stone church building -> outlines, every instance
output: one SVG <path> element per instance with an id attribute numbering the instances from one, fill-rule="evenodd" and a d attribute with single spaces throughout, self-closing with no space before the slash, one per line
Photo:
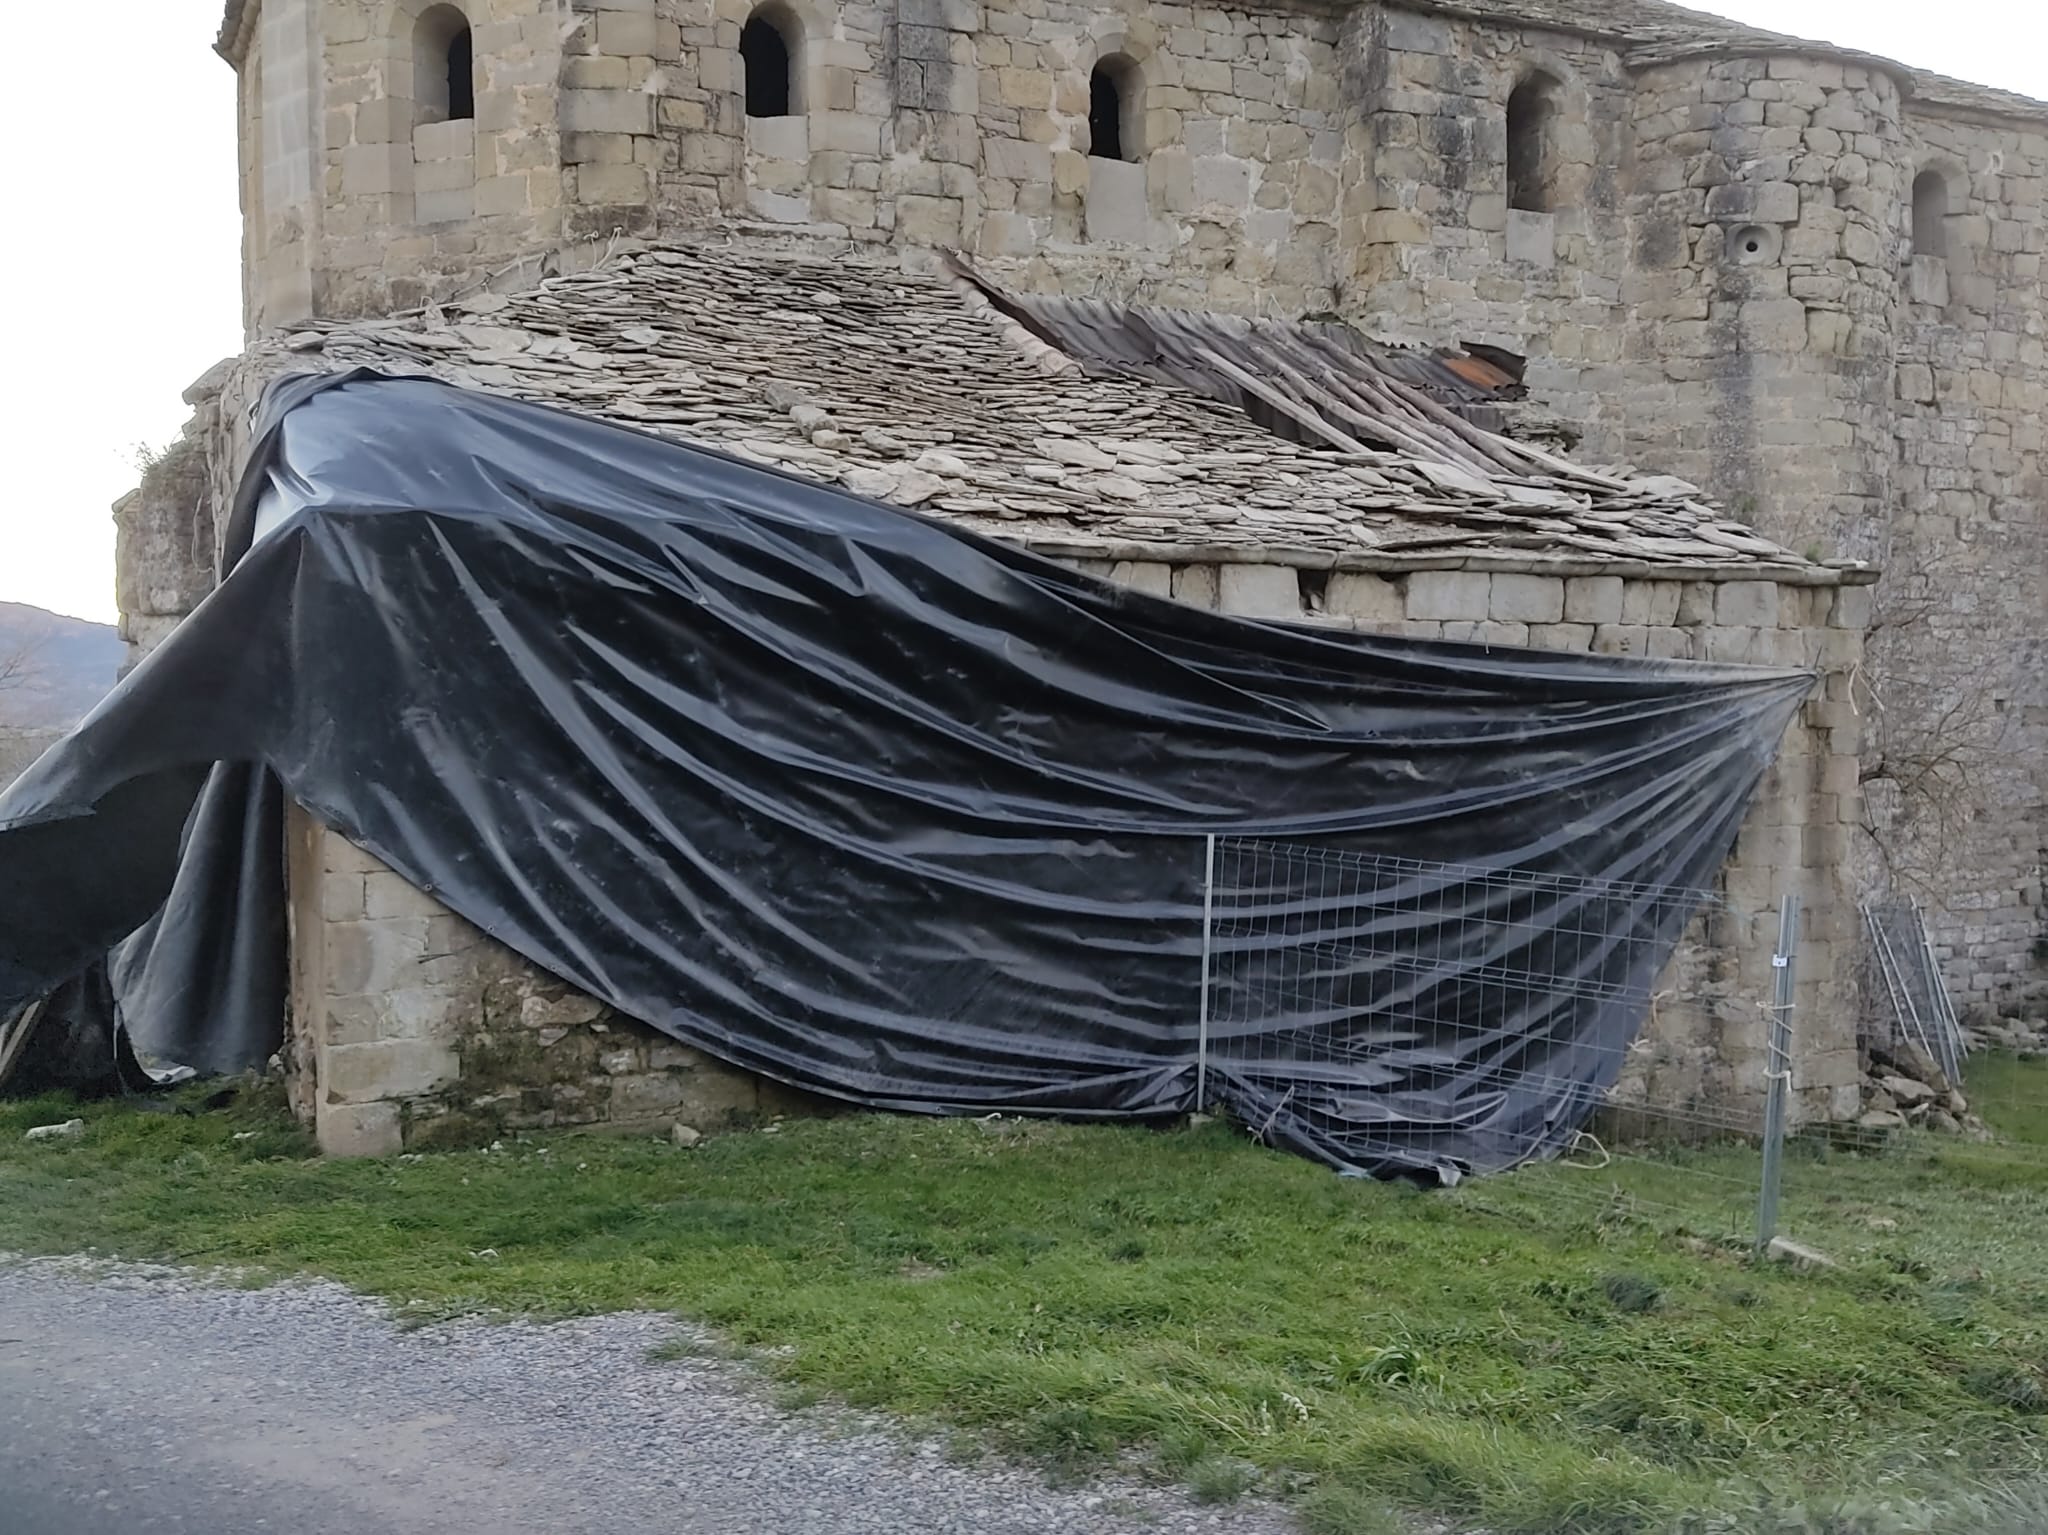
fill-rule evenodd
<path id="1" fill-rule="evenodd" d="M 2041 441 L 2048 394 L 2048 105 L 1647 0 L 1189 0 L 229 0 L 218 46 L 238 80 L 248 350 L 194 385 L 188 436 L 119 509 L 125 635 L 145 650 L 211 588 L 218 530 L 263 380 L 289 368 L 363 364 L 435 375 L 653 427 L 964 522 L 1157 593 L 1232 611 L 1484 642 L 1809 665 L 1823 675 L 1726 873 L 1727 911 L 1680 955 L 1675 1004 L 1654 1020 L 1636 1090 L 1657 1102 L 1736 1102 L 1758 1088 L 1770 912 L 1788 885 L 1806 895 L 1799 1086 L 1808 1115 L 1854 1112 L 1859 899 L 1918 895 L 1958 1000 L 1994 1004 L 2048 977 L 2048 530 Z M 360 851 L 308 822 L 293 834 L 294 1040 L 302 1103 L 332 1150 L 389 1150 L 444 1116 L 495 1124 L 646 1123 L 762 1103 L 758 1090 L 535 976 Z M 1472 480 L 1364 448 L 1283 358 L 1311 323 L 1335 318 L 1380 339 L 1527 362 L 1520 434 L 1567 441 L 1588 478 Z M 1072 338 L 1124 323 L 1134 305 L 1203 312 L 1208 335 L 1283 359 L 1245 387 L 1311 438 L 1137 382 Z M 1383 488 L 1368 505 L 1316 493 L 1333 443 Z M 947 382 L 946 407 L 903 385 L 903 359 Z"/>

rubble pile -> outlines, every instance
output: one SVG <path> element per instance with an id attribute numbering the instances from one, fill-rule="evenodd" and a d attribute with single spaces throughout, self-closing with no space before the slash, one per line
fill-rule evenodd
<path id="1" fill-rule="evenodd" d="M 1983 1012 L 1972 1016 L 1964 1025 L 1963 1035 L 1967 1048 L 1973 1051 L 1990 1049 L 2015 1051 L 2024 1057 L 2032 1054 L 2048 1055 L 2048 1011 L 2027 1016 L 2013 1015 L 1999 1016 Z"/>
<path id="2" fill-rule="evenodd" d="M 1991 1138 L 1988 1126 L 1972 1111 L 1967 1098 L 1923 1049 L 1907 1041 L 1870 1045 L 1864 1092 L 1864 1109 L 1855 1123 L 1862 1128 L 1881 1131 L 1915 1129 L 1981 1140 Z"/>

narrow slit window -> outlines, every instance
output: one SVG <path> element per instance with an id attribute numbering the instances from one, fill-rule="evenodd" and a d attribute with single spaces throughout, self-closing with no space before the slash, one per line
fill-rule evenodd
<path id="1" fill-rule="evenodd" d="M 414 33 L 415 101 L 419 122 L 438 122 L 474 119 L 476 106 L 475 63 L 472 33 L 466 14 L 455 5 L 444 4 L 432 6 L 419 17 Z"/>
<path id="2" fill-rule="evenodd" d="M 1556 196 L 1556 121 L 1558 114 L 1558 84 L 1548 76 L 1536 73 L 1518 84 L 1508 99 L 1506 119 L 1508 200 L 1511 209 L 1535 212 L 1554 212 Z"/>
<path id="3" fill-rule="evenodd" d="M 1921 172 L 1913 183 L 1911 241 L 1913 256 L 1946 258 L 1946 224 L 1948 212 L 1948 190 L 1945 176 L 1938 169 Z"/>
<path id="4" fill-rule="evenodd" d="M 1135 67 L 1126 58 L 1106 58 L 1096 65 L 1090 78 L 1089 153 L 1093 157 L 1124 162 L 1138 159 L 1137 78 Z"/>
<path id="5" fill-rule="evenodd" d="M 475 113 L 474 64 L 472 34 L 465 26 L 451 39 L 447 49 L 447 86 L 450 120 L 474 119 Z"/>
<path id="6" fill-rule="evenodd" d="M 797 49 L 793 45 L 794 26 L 766 12 L 757 12 L 744 24 L 740 42 L 746 116 L 760 118 L 792 116 L 799 110 L 796 74 Z"/>

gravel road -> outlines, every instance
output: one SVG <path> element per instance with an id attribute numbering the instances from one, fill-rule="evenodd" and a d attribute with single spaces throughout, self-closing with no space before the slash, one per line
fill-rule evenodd
<path id="1" fill-rule="evenodd" d="M 629 1313 L 548 1326 L 469 1322 L 401 1332 L 377 1306 L 331 1284 L 244 1290 L 212 1286 L 178 1270 L 64 1260 L 0 1261 L 0 1524 L 12 1535 L 483 1535 L 516 1531 L 547 1535 L 863 1535 L 898 1532 L 1283 1535 L 1293 1524 L 1270 1507 L 1201 1508 L 1158 1489 L 1133 1484 L 1055 1491 L 1029 1470 L 999 1465 L 964 1467 L 871 1421 L 833 1412 L 779 1413 L 744 1367 L 710 1360 L 651 1362 L 648 1351 L 679 1333 L 673 1317 Z"/>

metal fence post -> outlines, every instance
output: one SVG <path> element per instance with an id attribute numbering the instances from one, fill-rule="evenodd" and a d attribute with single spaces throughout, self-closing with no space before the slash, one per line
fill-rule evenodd
<path id="1" fill-rule="evenodd" d="M 1211 969 L 1214 921 L 1214 894 L 1216 859 L 1216 835 L 1208 834 L 1205 838 L 1205 865 L 1203 883 L 1203 916 L 1201 942 L 1200 987 L 1197 1056 L 1197 1090 L 1195 1112 L 1203 1112 L 1206 1106 L 1206 1078 L 1210 1013 Z"/>
<path id="2" fill-rule="evenodd" d="M 1801 904 L 1797 894 L 1788 892 L 1782 897 L 1778 943 L 1772 962 L 1776 975 L 1768 1046 L 1767 1093 L 1763 1146 L 1762 1181 L 1759 1200 L 1756 1252 L 1763 1256 L 1776 1234 L 1782 1158 L 1791 1070 L 1791 1014 L 1794 1003 L 1796 972 L 1796 936 Z"/>

